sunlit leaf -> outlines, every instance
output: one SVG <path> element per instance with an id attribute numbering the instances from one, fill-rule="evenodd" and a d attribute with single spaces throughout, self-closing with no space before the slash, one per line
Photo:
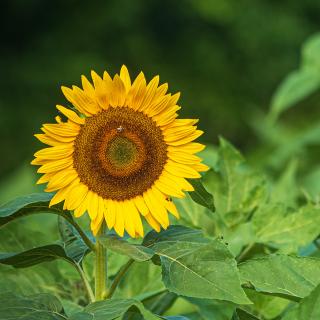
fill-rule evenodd
<path id="1" fill-rule="evenodd" d="M 208 239 L 202 236 L 202 232 L 180 226 L 172 226 L 168 230 L 157 233 L 153 231 L 148 234 L 144 241 L 144 245 L 152 248 L 161 259 L 163 281 L 167 288 L 171 291 L 181 295 L 198 298 L 217 299 L 231 301 L 235 303 L 244 304 L 250 303 L 241 287 L 235 259 L 229 251 L 226 245 L 217 239 Z"/>
<path id="2" fill-rule="evenodd" d="M 320 282 L 320 259 L 307 257 L 298 257 L 283 255 L 269 255 L 247 261 L 238 265 L 243 283 L 251 284 L 257 291 L 287 297 L 294 300 L 307 296 Z"/>

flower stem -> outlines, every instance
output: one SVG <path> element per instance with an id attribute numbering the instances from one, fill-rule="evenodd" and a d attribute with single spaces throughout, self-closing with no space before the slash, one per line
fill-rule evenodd
<path id="1" fill-rule="evenodd" d="M 97 235 L 96 247 L 95 254 L 96 252 L 95 271 L 95 300 L 98 301 L 103 300 L 107 295 L 107 289 L 106 285 L 107 279 L 107 254 L 106 250 L 103 246 L 98 239 L 98 236 L 104 235 L 105 231 L 105 224 L 103 223 Z"/>
<path id="2" fill-rule="evenodd" d="M 93 293 L 92 289 L 85 273 L 82 268 L 79 264 L 75 264 L 80 276 L 82 280 L 84 285 L 87 292 L 90 303 L 94 302 L 95 301 L 95 297 Z"/>
<path id="3" fill-rule="evenodd" d="M 123 277 L 126 273 L 130 267 L 134 262 L 134 261 L 135 260 L 131 259 L 124 265 L 123 265 L 115 277 L 114 281 L 113 282 L 107 295 L 107 298 L 111 298 L 115 291 L 118 285 Z"/>

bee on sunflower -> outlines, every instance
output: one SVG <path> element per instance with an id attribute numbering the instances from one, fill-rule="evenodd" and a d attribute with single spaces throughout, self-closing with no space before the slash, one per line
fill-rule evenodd
<path id="1" fill-rule="evenodd" d="M 200 178 L 200 173 L 209 169 L 196 154 L 204 149 L 204 145 L 193 141 L 204 133 L 196 127 L 197 119 L 178 119 L 177 111 L 181 108 L 177 104 L 180 94 L 167 94 L 168 84 L 159 85 L 159 76 L 154 77 L 148 84 L 142 71 L 132 83 L 127 68 L 123 65 L 119 73 L 112 78 L 105 71 L 102 78 L 92 71 L 93 85 L 82 75 L 82 89 L 73 85 L 72 89 L 62 86 L 63 94 L 73 107 L 69 108 L 60 105 L 56 107 L 66 118 L 65 122 L 57 115 L 55 124 L 44 124 L 41 129 L 43 133 L 35 135 L 40 141 L 49 146 L 35 153 L 35 158 L 31 163 L 40 166 L 38 172 L 43 174 L 37 184 L 47 183 L 46 192 L 56 192 L 51 201 L 50 206 L 64 201 L 64 209 L 72 210 L 77 218 L 87 212 L 91 221 L 91 230 L 95 236 L 105 221 L 108 228 L 123 236 L 125 231 L 132 237 L 143 237 L 144 233 L 141 217 L 143 217 L 154 230 L 159 231 L 169 226 L 168 212 L 179 218 L 178 212 L 170 197 L 184 198 L 186 191 L 194 191 L 187 179 Z"/>

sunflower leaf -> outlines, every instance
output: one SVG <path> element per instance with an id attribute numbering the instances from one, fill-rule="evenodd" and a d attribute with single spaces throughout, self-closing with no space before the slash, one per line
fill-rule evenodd
<path id="1" fill-rule="evenodd" d="M 65 219 L 60 216 L 59 215 L 58 220 L 59 231 L 63 242 L 64 248 L 68 256 L 72 258 L 76 263 L 81 263 L 83 259 L 90 251 L 90 250 L 83 240 L 79 235 L 75 228 Z"/>
<path id="2" fill-rule="evenodd" d="M 0 319 L 6 319 L 17 320 L 21 319 L 36 320 L 66 320 L 67 318 L 65 314 L 62 306 L 59 300 L 55 297 L 49 294 L 41 294 L 25 297 L 16 296 L 12 293 L 2 293 L 0 296 Z"/>
<path id="3" fill-rule="evenodd" d="M 132 299 L 112 299 L 108 300 L 95 302 L 85 307 L 83 311 L 79 313 L 73 314 L 70 318 L 70 320 L 93 320 L 91 319 L 100 320 L 106 320 L 121 319 L 126 313 L 135 314 L 138 312 L 142 315 L 144 320 L 158 320 L 162 319 L 162 318 L 154 314 L 145 308 L 142 303 L 136 300 Z"/>
<path id="4" fill-rule="evenodd" d="M 165 285 L 170 291 L 184 296 L 207 299 L 212 299 L 225 300 L 240 304 L 250 304 L 250 300 L 246 296 L 241 286 L 236 261 L 225 244 L 218 240 L 205 238 L 200 231 L 180 226 L 171 226 L 168 230 L 157 233 L 153 231 L 148 234 L 145 238 L 143 244 L 153 250 L 160 257 L 162 268 L 163 281 Z"/>
<path id="5" fill-rule="evenodd" d="M 66 251 L 61 245 L 57 244 L 50 244 L 52 245 L 47 245 L 31 249 L 17 253 L 0 253 L 0 264 L 10 265 L 16 268 L 24 268 L 32 266 L 43 262 L 55 260 L 59 258 L 63 259 L 71 263 L 74 263 L 74 260 L 68 256 Z"/>
<path id="6" fill-rule="evenodd" d="M 99 240 L 105 248 L 109 249 L 117 253 L 128 256 L 136 261 L 145 261 L 149 260 L 153 257 L 154 253 L 153 250 L 144 246 L 130 243 L 127 241 L 122 239 L 116 235 L 106 235 L 99 237 Z"/>
<path id="7" fill-rule="evenodd" d="M 49 207 L 49 203 L 54 194 L 50 193 L 35 193 L 28 195 L 19 197 L 1 206 L 0 207 L 0 227 L 4 225 L 17 218 L 31 214 L 38 213 L 52 213 L 63 216 L 66 219 L 70 219 L 70 214 L 66 211 L 60 210 L 57 206 Z"/>
<path id="8" fill-rule="evenodd" d="M 188 180 L 194 188 L 194 191 L 189 193 L 193 201 L 207 208 L 213 212 L 215 212 L 214 198 L 212 194 L 207 191 L 203 185 L 200 179 L 190 179 Z"/>
<path id="9" fill-rule="evenodd" d="M 254 287 L 256 291 L 262 292 L 277 296 L 282 296 L 295 301 L 308 295 L 320 282 L 320 259 L 318 258 L 288 256 L 286 255 L 274 254 L 246 261 L 246 262 L 239 264 L 239 268 L 243 284 L 249 284 Z"/>
<path id="10" fill-rule="evenodd" d="M 320 285 L 318 285 L 308 296 L 302 299 L 300 303 L 289 311 L 282 319 L 285 320 L 302 320 L 306 319 L 311 320 L 316 320 L 320 319 Z"/>

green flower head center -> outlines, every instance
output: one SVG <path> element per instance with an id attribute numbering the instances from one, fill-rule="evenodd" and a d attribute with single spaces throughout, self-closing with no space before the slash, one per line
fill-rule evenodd
<path id="1" fill-rule="evenodd" d="M 125 168 L 131 165 L 136 161 L 139 156 L 138 151 L 136 144 L 125 136 L 117 135 L 110 141 L 107 147 L 106 152 L 106 158 L 110 161 L 111 165 L 118 169 Z"/>

